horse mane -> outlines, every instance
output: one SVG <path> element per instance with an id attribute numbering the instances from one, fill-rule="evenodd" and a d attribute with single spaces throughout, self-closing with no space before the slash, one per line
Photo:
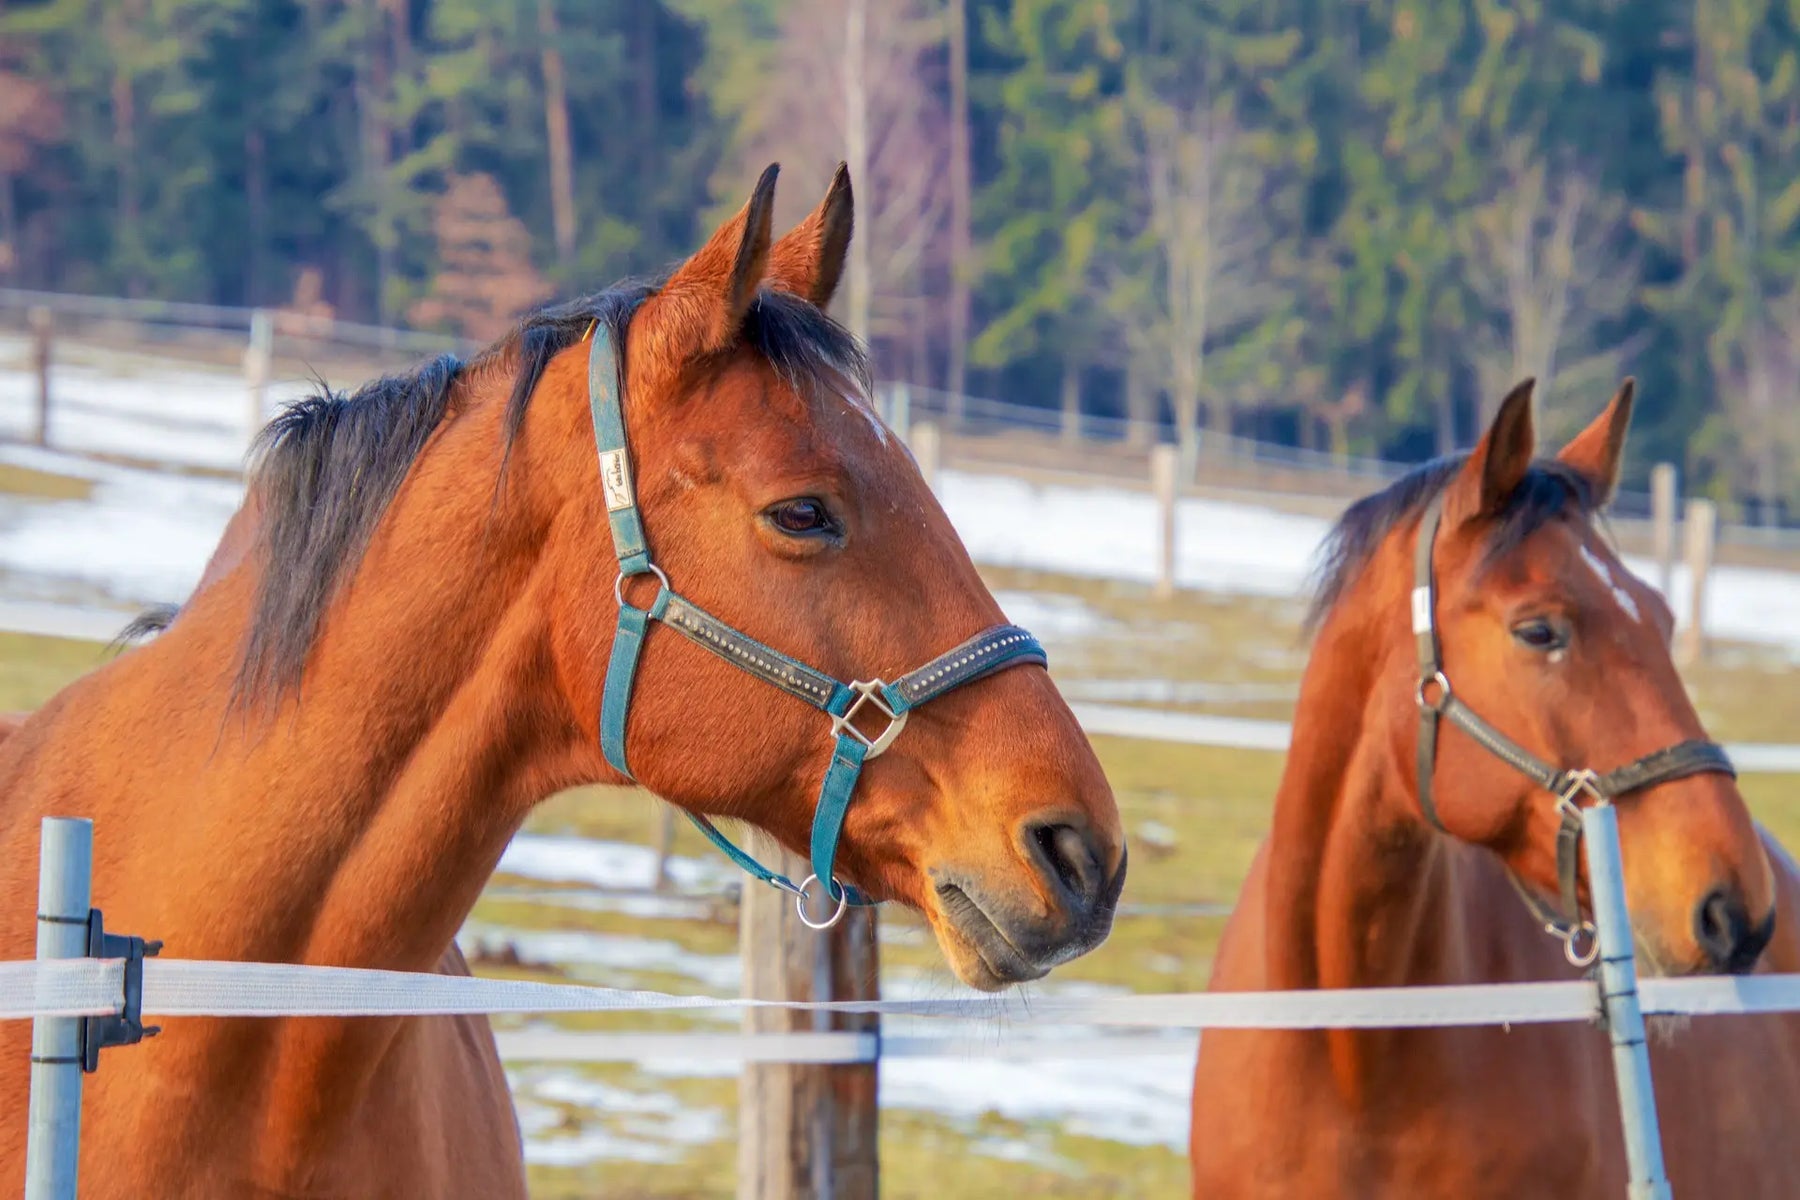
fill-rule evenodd
<path id="1" fill-rule="evenodd" d="M 1428 503 L 1448 486 L 1470 457 L 1466 452 L 1432 460 L 1414 468 L 1383 490 L 1360 499 L 1345 511 L 1324 541 L 1314 575 L 1311 601 L 1303 628 L 1314 632 L 1336 606 L 1390 532 L 1421 516 Z M 1495 515 L 1485 555 L 1488 563 L 1511 552 L 1541 527 L 1571 511 L 1586 520 L 1598 509 L 1593 485 L 1585 476 L 1555 459 L 1540 459 L 1533 463 L 1501 511 Z"/>
<path id="2" fill-rule="evenodd" d="M 582 340 L 596 323 L 607 325 L 615 344 L 623 399 L 626 335 L 633 315 L 661 286 L 662 280 L 625 282 L 610 289 L 530 312 L 502 339 L 466 362 L 447 354 L 409 372 L 381 377 L 346 395 L 320 384 L 313 394 L 292 404 L 260 432 L 252 448 L 249 487 L 260 490 L 264 508 L 256 546 L 263 568 L 233 690 L 235 702 L 295 691 L 332 601 L 357 569 L 380 521 L 434 431 L 453 407 L 457 386 L 479 369 L 511 364 L 513 379 L 504 419 L 505 452 L 495 486 L 503 484 L 507 463 L 542 375 L 553 356 Z M 790 385 L 810 396 L 848 379 L 871 391 L 866 354 L 846 330 L 813 304 L 788 292 L 763 288 L 748 309 L 737 344 L 759 353 Z"/>

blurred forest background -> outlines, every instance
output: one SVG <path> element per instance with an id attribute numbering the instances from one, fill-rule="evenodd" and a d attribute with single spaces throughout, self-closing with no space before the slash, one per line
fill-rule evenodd
<path id="1" fill-rule="evenodd" d="M 1642 385 L 1633 470 L 1663 458 L 1751 523 L 1800 515 L 1800 4 L 1753 0 L 194 0 L 0 0 L 0 286 L 279 307 L 491 338 L 523 307 L 667 265 L 744 198 L 764 163 L 783 163 L 783 221 L 798 218 L 845 157 L 857 173 L 859 263 L 839 315 L 870 338 L 881 378 L 1080 413 L 1159 416 L 1190 449 L 1210 431 L 1406 461 L 1465 444 L 1515 377 L 1538 375 L 1552 437 L 1593 413 L 1626 371 Z"/>

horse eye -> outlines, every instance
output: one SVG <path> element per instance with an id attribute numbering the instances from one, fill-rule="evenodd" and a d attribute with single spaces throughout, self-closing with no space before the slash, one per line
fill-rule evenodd
<path id="1" fill-rule="evenodd" d="M 783 533 L 800 536 L 829 532 L 833 527 L 829 512 L 821 501 L 811 498 L 802 498 L 781 502 L 767 510 L 767 518 Z"/>
<path id="2" fill-rule="evenodd" d="M 1567 639 L 1549 620 L 1535 619 L 1524 622 L 1513 629 L 1514 638 L 1528 648 L 1539 651 L 1548 651 L 1565 647 Z"/>

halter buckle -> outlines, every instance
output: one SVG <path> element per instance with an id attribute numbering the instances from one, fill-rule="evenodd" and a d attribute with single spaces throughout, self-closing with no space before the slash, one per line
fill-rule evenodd
<path id="1" fill-rule="evenodd" d="M 837 888 L 836 907 L 829 917 L 822 922 L 813 921 L 808 910 L 808 893 L 811 885 L 819 881 L 816 874 L 810 874 L 795 892 L 795 906 L 799 920 L 810 929 L 817 931 L 828 930 L 841 921 L 849 905 L 849 890 L 834 880 L 825 887 L 827 898 L 831 897 L 832 888 Z"/>
<path id="2" fill-rule="evenodd" d="M 858 695 L 843 714 L 831 716 L 831 737 L 835 739 L 847 733 L 865 747 L 864 761 L 872 760 L 889 748 L 905 726 L 910 712 L 896 713 L 883 698 L 882 693 L 888 685 L 880 679 L 869 681 L 853 681 L 847 686 Z M 871 738 L 856 727 L 851 720 L 867 702 L 888 719 L 889 724 L 878 736 Z"/>
<path id="3" fill-rule="evenodd" d="M 1598 786 L 1600 776 L 1593 770 L 1584 768 L 1568 772 L 1562 787 L 1556 792 L 1559 811 L 1566 817 L 1579 822 L 1582 807 L 1578 799 L 1584 792 L 1592 797 L 1596 804 L 1606 804 L 1610 801 Z"/>

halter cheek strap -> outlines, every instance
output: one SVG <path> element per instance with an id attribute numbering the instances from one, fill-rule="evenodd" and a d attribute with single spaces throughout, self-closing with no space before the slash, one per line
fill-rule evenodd
<path id="1" fill-rule="evenodd" d="M 590 400 L 605 499 L 620 574 L 614 585 L 619 614 L 600 706 L 600 745 L 607 763 L 631 779 L 626 752 L 628 720 L 638 662 L 651 621 L 665 625 L 755 677 L 821 711 L 828 718 L 832 752 L 816 804 L 810 843 L 812 876 L 800 885 L 766 867 L 735 845 L 702 815 L 687 814 L 700 831 L 735 864 L 757 879 L 793 894 L 802 921 L 816 929 L 835 925 L 848 906 L 874 903 L 865 894 L 834 879 L 835 856 L 848 810 L 864 765 L 887 750 L 900 735 L 913 708 L 1015 664 L 1046 665 L 1044 649 L 1030 633 L 1013 625 L 995 625 L 891 683 L 882 680 L 841 682 L 739 631 L 672 590 L 666 575 L 651 560 L 637 501 L 625 436 L 618 365 L 607 330 L 594 330 L 589 369 Z M 638 608 L 624 597 L 624 581 L 646 573 L 655 577 L 659 589 L 647 608 Z M 815 921 L 808 909 L 808 891 L 817 880 L 836 907 L 825 920 Z M 882 732 L 870 737 L 853 722 L 860 716 L 879 716 L 888 722 Z"/>
<path id="2" fill-rule="evenodd" d="M 1417 744 L 1417 791 L 1422 812 L 1435 828 L 1445 831 L 1434 800 L 1434 777 L 1440 719 L 1447 719 L 1483 747 L 1556 797 L 1560 820 L 1556 848 L 1560 913 L 1552 909 L 1508 868 L 1510 881 L 1546 931 L 1562 939 L 1568 959 L 1578 967 L 1591 964 L 1597 951 L 1593 925 L 1583 917 L 1579 899 L 1579 848 L 1582 835 L 1581 810 L 1584 794 L 1599 805 L 1665 783 L 1703 773 L 1736 774 L 1725 749 L 1707 740 L 1690 740 L 1659 750 L 1604 775 L 1585 768 L 1559 769 L 1539 759 L 1474 712 L 1456 696 L 1442 667 L 1436 629 L 1433 551 L 1444 500 L 1441 492 L 1429 502 L 1422 517 L 1415 549 L 1415 585 L 1410 599 L 1419 670 L 1417 694 L 1420 722 Z"/>

